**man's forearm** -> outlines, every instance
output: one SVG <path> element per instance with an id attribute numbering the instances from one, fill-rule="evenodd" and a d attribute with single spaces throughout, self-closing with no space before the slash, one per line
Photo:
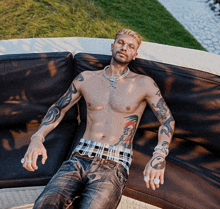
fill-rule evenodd
<path id="1" fill-rule="evenodd" d="M 44 137 L 56 127 L 62 120 L 64 116 L 67 109 L 69 109 L 70 108 L 64 109 L 71 103 L 72 99 L 72 95 L 77 93 L 76 87 L 75 87 L 73 83 L 72 83 L 67 92 L 67 93 L 62 96 L 55 104 L 50 107 L 41 124 L 36 134 L 39 134 L 43 136 Z"/>
<path id="2" fill-rule="evenodd" d="M 44 136 L 42 137 L 46 137 L 46 135 L 54 129 L 62 120 L 65 114 L 66 113 L 62 113 L 62 112 L 59 108 L 54 105 L 50 107 L 41 124 L 36 134 L 40 134 Z"/>
<path id="3" fill-rule="evenodd" d="M 173 118 L 171 114 L 166 121 L 162 124 L 161 125 L 159 129 L 158 136 L 158 145 L 164 147 L 169 148 L 169 146 L 171 142 L 174 130 L 175 124 L 174 118 Z"/>

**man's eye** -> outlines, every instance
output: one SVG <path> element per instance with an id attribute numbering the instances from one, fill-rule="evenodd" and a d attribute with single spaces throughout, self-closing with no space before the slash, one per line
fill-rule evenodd
<path id="1" fill-rule="evenodd" d="M 134 49 L 134 46 L 133 45 L 129 45 L 129 48 Z"/>

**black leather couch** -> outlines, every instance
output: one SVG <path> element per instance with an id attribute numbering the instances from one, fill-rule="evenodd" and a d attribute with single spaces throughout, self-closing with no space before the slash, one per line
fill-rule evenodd
<path id="1" fill-rule="evenodd" d="M 129 66 L 132 71 L 152 77 L 157 83 L 176 121 L 176 127 L 167 162 L 165 174 L 165 184 L 155 191 L 146 188 L 143 179 L 143 170 L 150 158 L 157 141 L 157 132 L 159 125 L 150 108 L 146 108 L 135 136 L 134 143 L 134 156 L 127 185 L 123 195 L 163 208 L 208 209 L 220 208 L 220 106 L 220 76 L 196 70 L 142 59 L 136 59 Z M 57 53 L 6 55 L 0 56 L 0 141 L 0 188 L 35 186 L 45 185 L 58 169 L 63 161 L 69 157 L 73 148 L 85 131 L 86 117 L 86 105 L 83 98 L 70 109 L 59 126 L 47 136 L 45 144 L 48 154 L 48 159 L 45 165 L 41 165 L 40 158 L 38 163 L 39 169 L 34 172 L 28 172 L 21 165 L 20 161 L 27 149 L 32 134 L 36 132 L 43 117 L 50 106 L 66 91 L 74 77 L 84 70 L 100 70 L 110 62 L 111 57 L 106 55 L 84 54 L 77 54 L 73 57 L 70 52 L 57 52 Z"/>

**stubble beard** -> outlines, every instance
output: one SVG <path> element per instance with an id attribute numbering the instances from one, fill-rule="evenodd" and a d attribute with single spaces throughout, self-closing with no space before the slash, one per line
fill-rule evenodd
<path id="1" fill-rule="evenodd" d="M 126 60 L 124 61 L 117 58 L 117 54 L 122 52 L 114 52 L 116 53 L 113 52 L 112 56 L 114 64 L 115 63 L 117 63 L 123 65 L 128 65 L 131 61 L 132 60 L 128 61 Z M 126 57 L 127 59 L 127 55 L 125 55 Z"/>

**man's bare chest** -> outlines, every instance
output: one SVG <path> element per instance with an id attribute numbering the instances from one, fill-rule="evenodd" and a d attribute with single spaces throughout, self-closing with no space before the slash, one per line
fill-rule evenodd
<path id="1" fill-rule="evenodd" d="M 140 105 L 140 104 L 144 102 L 144 93 L 142 92 L 140 87 L 134 84 L 127 82 L 116 82 L 115 84 L 115 88 L 111 86 L 109 81 L 107 80 L 99 79 L 101 80 L 96 80 L 96 82 L 86 82 L 82 89 L 82 94 L 86 101 L 88 108 L 92 110 L 100 110 L 109 107 L 113 110 L 117 112 L 127 112 L 125 113 L 134 112 Z"/>

